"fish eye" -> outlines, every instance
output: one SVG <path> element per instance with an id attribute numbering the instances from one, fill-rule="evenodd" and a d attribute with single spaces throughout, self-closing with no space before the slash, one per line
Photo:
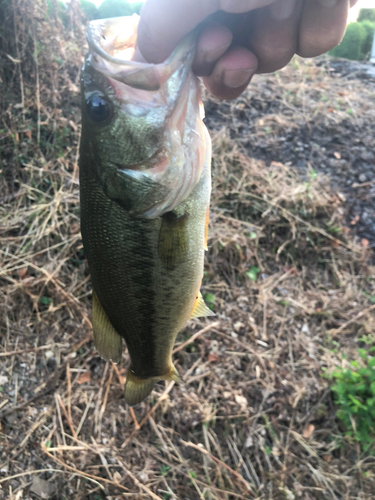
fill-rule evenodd
<path id="1" fill-rule="evenodd" d="M 86 101 L 86 106 L 87 112 L 92 121 L 96 123 L 102 123 L 106 121 L 110 116 L 112 112 L 112 105 L 98 93 L 96 93 L 91 95 Z"/>

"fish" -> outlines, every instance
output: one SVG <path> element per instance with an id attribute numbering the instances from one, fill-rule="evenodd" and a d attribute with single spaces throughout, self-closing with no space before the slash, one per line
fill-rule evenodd
<path id="1" fill-rule="evenodd" d="M 144 400 L 160 380 L 182 381 L 172 361 L 172 352 L 176 337 L 190 318 L 214 315 L 205 303 L 200 292 L 207 240 L 211 186 L 211 140 L 203 121 L 204 114 L 199 81 L 191 69 L 196 47 L 197 33 L 188 34 L 164 63 L 154 64 L 133 61 L 139 16 L 134 16 L 92 21 L 86 30 L 89 49 L 81 74 L 82 122 L 79 164 L 80 178 L 81 233 L 93 287 L 92 319 L 94 343 L 102 358 L 119 363 L 122 357 L 124 338 L 130 358 L 130 365 L 127 371 L 124 392 L 126 402 L 132 407 Z"/>

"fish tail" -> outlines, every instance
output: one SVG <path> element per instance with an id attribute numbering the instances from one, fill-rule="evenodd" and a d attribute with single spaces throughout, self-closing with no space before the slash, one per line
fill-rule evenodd
<path id="1" fill-rule="evenodd" d="M 135 406 L 141 402 L 150 394 L 154 387 L 156 382 L 163 380 L 175 381 L 180 383 L 183 381 L 172 363 L 171 366 L 167 374 L 161 376 L 157 376 L 144 379 L 136 376 L 130 368 L 127 372 L 124 392 L 126 403 L 130 406 Z"/>

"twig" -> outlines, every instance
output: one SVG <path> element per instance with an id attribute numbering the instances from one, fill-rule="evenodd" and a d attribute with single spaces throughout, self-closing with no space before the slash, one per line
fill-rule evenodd
<path id="1" fill-rule="evenodd" d="M 177 347 L 173 350 L 173 354 L 174 354 L 182 349 L 187 345 L 195 341 L 197 338 L 211 329 L 218 326 L 221 323 L 218 321 L 207 326 L 199 331 L 193 335 L 186 341 L 184 343 Z"/>
<path id="2" fill-rule="evenodd" d="M 64 404 L 60 395 L 56 393 L 56 397 L 58 401 L 66 419 L 73 436 L 76 437 L 77 437 L 76 433 L 74 429 L 73 424 Z"/>
<path id="3" fill-rule="evenodd" d="M 31 474 L 29 475 L 36 474 L 40 474 L 46 472 L 57 472 L 65 474 L 71 474 L 66 471 L 64 471 L 57 469 L 47 468 L 49 469 L 41 469 L 37 470 L 27 471 L 20 473 L 4 478 L 0 479 L 0 484 L 10 480 L 25 476 Z M 102 485 L 95 480 L 91 479 L 94 483 L 99 484 L 97 485 L 103 489 L 104 489 Z"/>
<path id="4" fill-rule="evenodd" d="M 228 470 L 230 472 L 245 485 L 250 495 L 254 497 L 255 496 L 250 486 L 246 480 L 236 471 L 231 468 L 226 464 L 216 457 L 207 451 L 203 446 L 204 445 L 199 446 L 191 442 L 188 442 L 181 440 L 181 443 L 188 447 L 191 447 L 210 457 L 210 458 L 221 466 Z"/>
<path id="5" fill-rule="evenodd" d="M 236 194 L 241 195 L 245 195 L 261 201 L 270 205 L 287 214 L 294 219 L 300 223 L 303 224 L 311 230 L 320 234 L 329 239 L 335 243 L 344 247 L 355 253 L 359 253 L 359 250 L 332 236 L 325 231 L 318 227 L 313 225 L 294 214 L 292 212 L 285 208 L 272 201 L 256 195 L 250 192 L 245 192 L 237 191 Z"/>
<path id="6" fill-rule="evenodd" d="M 40 94 L 39 73 L 39 68 L 38 59 L 37 44 L 35 34 L 35 30 L 33 30 L 34 52 L 34 57 L 36 72 L 36 94 L 37 116 L 37 143 L 39 146 L 40 140 L 40 128 L 41 124 L 40 115 Z"/>
<path id="7" fill-rule="evenodd" d="M 159 398 L 157 402 L 149 411 L 143 419 L 139 424 L 139 428 L 138 429 L 134 429 L 130 435 L 124 442 L 121 446 L 121 449 L 125 448 L 138 431 L 147 421 L 149 418 L 151 416 L 161 403 L 164 400 L 175 384 L 173 380 L 166 388 Z"/>
<path id="8" fill-rule="evenodd" d="M 21 404 L 13 407 L 9 408 L 0 414 L 0 420 L 12 413 L 23 409 L 38 399 L 47 395 L 55 389 L 56 385 L 61 373 L 65 368 L 66 363 L 65 363 L 56 370 L 46 382 L 46 389 L 38 394 L 34 395 L 33 397 Z"/>
<path id="9" fill-rule="evenodd" d="M 94 395 L 94 391 L 92 391 L 90 397 L 83 414 L 80 422 L 77 428 L 76 434 L 79 435 L 82 428 L 84 422 L 87 416 L 87 414 L 90 408 Z"/>
<path id="10" fill-rule="evenodd" d="M 69 470 L 77 474 L 88 478 L 97 481 L 99 486 L 103 489 L 105 488 L 99 483 L 104 482 L 110 484 L 115 487 L 117 487 L 125 491 L 129 492 L 130 490 L 120 484 L 105 478 L 89 474 L 79 470 L 74 467 L 68 465 L 64 462 L 47 451 L 46 446 L 42 443 L 41 447 L 43 452 L 53 460 Z"/>
<path id="11" fill-rule="evenodd" d="M 68 410 L 68 415 L 69 421 L 71 424 L 72 433 L 76 434 L 75 433 L 72 421 L 71 412 L 71 381 L 70 366 L 68 362 L 66 369 L 67 384 L 68 392 L 68 398 L 67 402 Z"/>
<path id="12" fill-rule="evenodd" d="M 130 413 L 134 422 L 135 427 L 135 431 L 136 430 L 138 431 L 140 428 L 139 424 L 136 417 L 135 413 L 132 407 L 129 408 L 130 412 Z"/>
<path id="13" fill-rule="evenodd" d="M 336 330 L 331 331 L 331 333 L 335 336 L 340 333 L 348 326 L 362 317 L 371 311 L 375 309 L 375 304 L 360 312 L 353 318 L 348 321 L 342 325 Z"/>
<path id="14" fill-rule="evenodd" d="M 143 490 L 155 500 L 163 500 L 159 496 L 155 494 L 146 486 L 139 481 L 130 471 L 120 460 L 117 460 L 119 464 L 130 477 L 133 481 L 139 488 Z"/>
<path id="15" fill-rule="evenodd" d="M 356 183 L 352 184 L 351 188 L 358 188 L 368 186 L 374 183 L 375 183 L 375 180 L 370 180 L 372 181 L 369 181 L 361 183 Z"/>
<path id="16" fill-rule="evenodd" d="M 55 345 L 59 345 L 59 344 L 55 344 L 53 345 L 45 345 L 37 347 L 19 350 L 12 351 L 6 352 L 2 352 L 0 353 L 0 357 L 5 357 L 27 353 L 50 349 Z M 60 345 L 64 346 L 64 344 L 60 344 Z"/>

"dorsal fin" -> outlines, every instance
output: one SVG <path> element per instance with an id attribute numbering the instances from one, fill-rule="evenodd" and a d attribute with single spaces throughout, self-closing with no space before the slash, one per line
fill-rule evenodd
<path id="1" fill-rule="evenodd" d="M 200 317 L 216 316 L 215 315 L 215 313 L 209 309 L 209 308 L 205 303 L 203 298 L 200 292 L 199 293 L 196 299 L 193 310 L 189 319 Z"/>
<path id="2" fill-rule="evenodd" d="M 100 303 L 94 289 L 93 291 L 93 304 L 92 313 L 94 340 L 95 346 L 102 358 L 103 358 L 107 361 L 111 360 L 115 363 L 119 363 L 122 355 L 122 339 L 109 320 Z"/>

